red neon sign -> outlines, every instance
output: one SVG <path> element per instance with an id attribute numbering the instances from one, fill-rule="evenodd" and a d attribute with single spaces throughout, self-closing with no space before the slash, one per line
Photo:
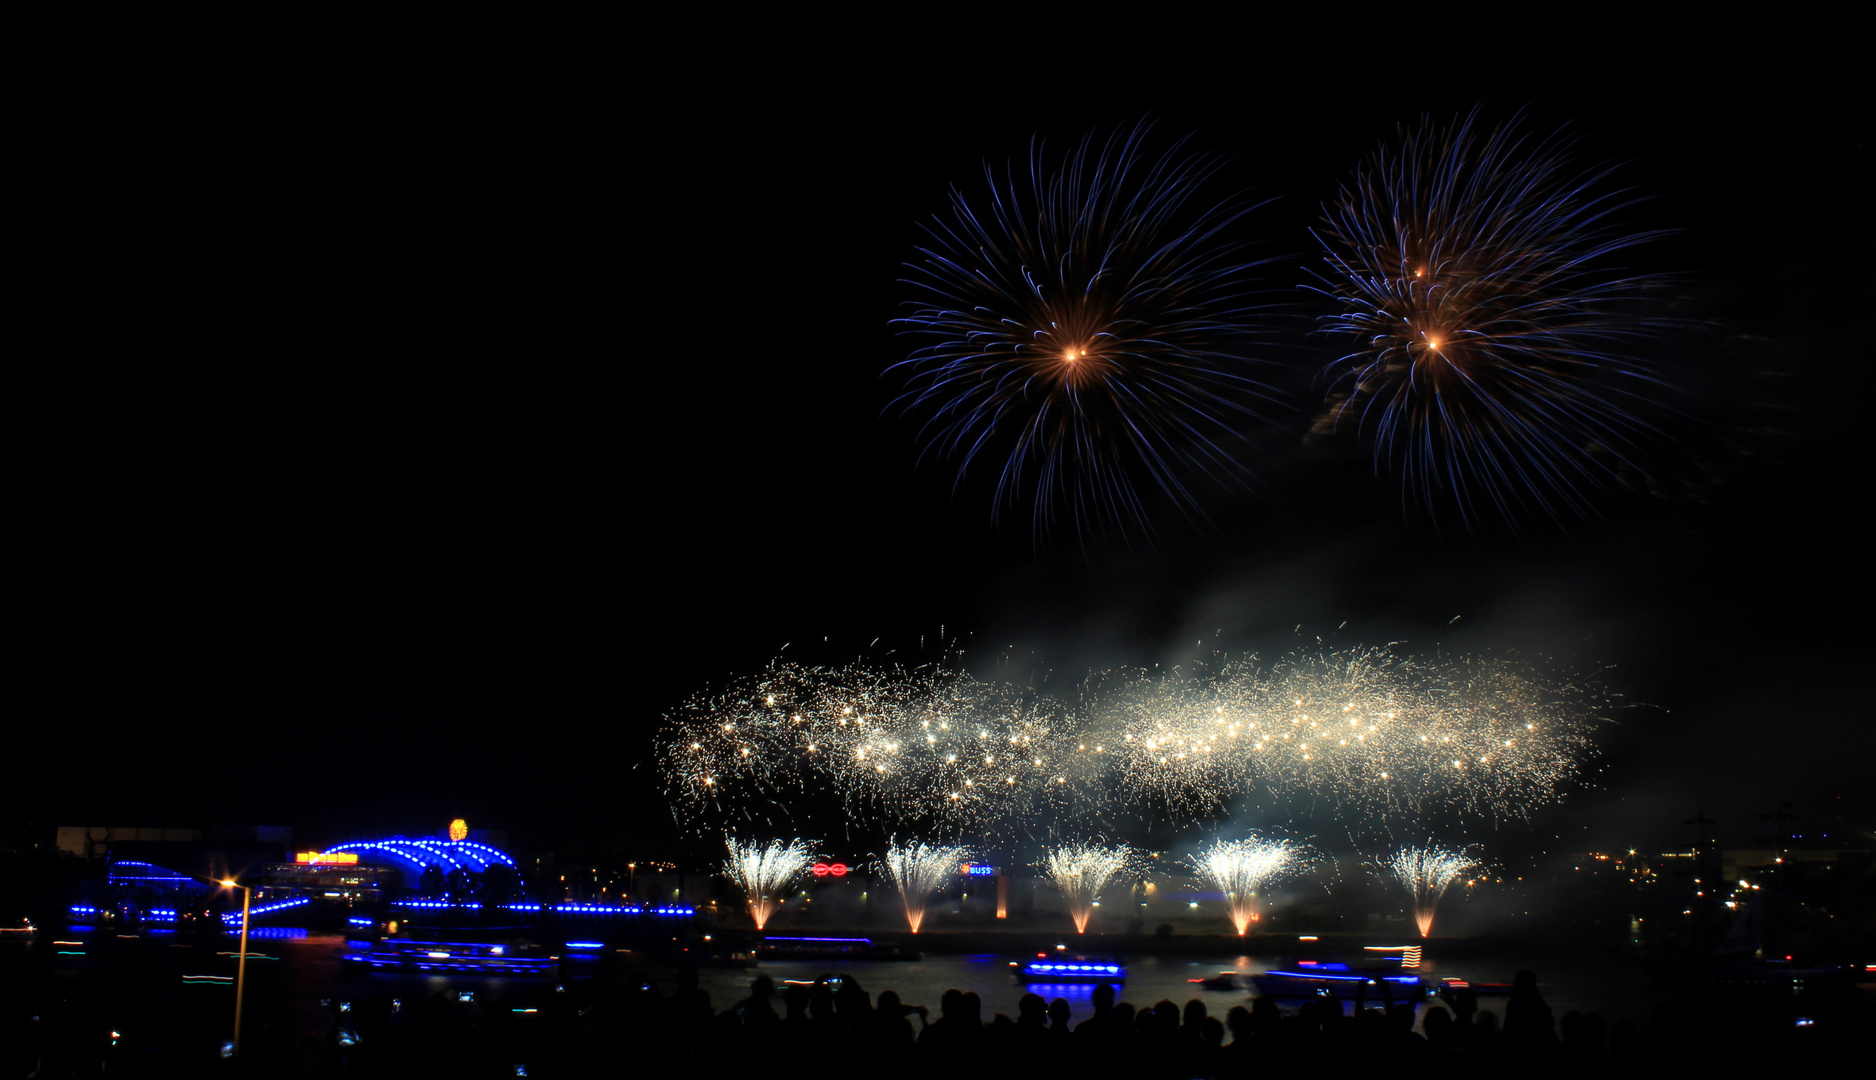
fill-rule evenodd
<path id="1" fill-rule="evenodd" d="M 846 864 L 837 862 L 832 864 L 824 863 L 815 863 L 811 871 L 814 876 L 819 877 L 831 876 L 836 877 L 842 877 L 846 875 L 849 869 Z"/>

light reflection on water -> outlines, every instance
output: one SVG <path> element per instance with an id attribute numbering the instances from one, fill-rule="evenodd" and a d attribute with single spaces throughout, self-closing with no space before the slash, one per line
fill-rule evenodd
<path id="1" fill-rule="evenodd" d="M 271 929 L 270 962 L 249 967 L 251 1004 L 295 1015 L 304 1031 L 316 1033 L 328 1022 L 321 1000 L 357 1000 L 377 991 L 409 1002 L 440 994 L 451 1000 L 468 990 L 479 1007 L 524 1010 L 555 987 L 552 979 L 400 972 L 364 973 L 341 970 L 344 937 L 279 926 Z M 999 1013 L 1014 1017 L 1024 992 L 1068 1001 L 1075 1024 L 1091 1015 L 1094 984 L 1021 984 L 1014 979 L 1008 962 L 1022 954 L 982 953 L 959 955 L 932 954 L 920 962 L 817 960 L 765 963 L 755 969 L 703 969 L 698 980 L 718 1012 L 746 997 L 753 976 L 809 981 L 827 973 L 848 973 L 875 999 L 883 990 L 895 990 L 907 1004 L 926 1006 L 935 1018 L 944 991 L 955 988 L 980 994 L 986 1020 Z M 1420 972 L 1431 984 L 1443 975 L 1506 984 L 1520 968 L 1532 968 L 1555 1018 L 1573 1010 L 1599 1013 L 1612 1022 L 1623 1017 L 1645 1022 L 1660 1003 L 1693 1003 L 1699 996 L 1655 988 L 1634 959 L 1592 949 L 1569 953 L 1488 955 L 1457 961 L 1441 959 L 1435 946 Z M 147 930 L 141 936 L 83 925 L 68 927 L 71 948 L 49 936 L 39 945 L 59 949 L 61 978 L 112 969 L 171 987 L 188 974 L 233 975 L 232 934 L 188 938 Z M 1285 965 L 1285 959 L 1224 955 L 1131 955 L 1119 998 L 1140 1007 L 1167 1000 L 1179 1005 L 1196 998 L 1216 1017 L 1253 997 L 1251 989 L 1205 990 L 1194 982 L 1227 970 L 1245 976 Z M 673 968 L 628 968 L 628 973 L 648 979 L 668 995 L 677 985 Z M 233 987 L 190 987 L 190 997 L 220 1009 Z M 598 970 L 594 957 L 577 956 L 572 974 L 582 978 Z M 1481 996 L 1480 1007 L 1503 1017 L 1504 997 Z M 1379 993 L 1365 999 L 1370 1007 L 1383 1003 Z M 1421 999 L 1417 1013 L 1438 999 Z M 1876 990 L 1861 991 L 1866 1003 Z"/>
<path id="2" fill-rule="evenodd" d="M 721 1012 L 746 996 L 753 976 L 764 973 L 775 980 L 810 980 L 827 973 L 847 973 L 875 999 L 883 990 L 895 990 L 906 1004 L 926 1005 L 935 1019 L 942 994 L 949 988 L 979 993 L 986 1022 L 999 1012 L 1014 1018 L 1023 993 L 1068 1000 L 1075 1024 L 1092 1014 L 1093 984 L 1023 984 L 1014 980 L 1005 955 L 928 956 L 920 962 L 836 961 L 765 962 L 751 970 L 707 969 L 699 974 L 699 985 L 710 993 L 712 1007 Z M 1509 982 L 1519 967 L 1530 967 L 1538 973 L 1541 992 L 1556 1017 L 1571 1009 L 1600 1013 L 1610 1020 L 1628 1016 L 1643 1020 L 1654 1006 L 1655 993 L 1639 965 L 1623 957 L 1594 953 L 1570 956 L 1486 959 L 1443 965 L 1431 961 L 1421 973 L 1430 984 L 1442 976 L 1455 975 L 1480 982 Z M 1212 956 L 1137 956 L 1127 958 L 1128 976 L 1118 996 L 1140 1008 L 1166 999 L 1180 1006 L 1195 997 L 1205 1003 L 1210 1014 L 1221 1016 L 1234 1005 L 1247 1004 L 1256 995 L 1250 988 L 1207 991 L 1194 982 L 1230 970 L 1244 977 L 1280 967 L 1282 960 L 1216 954 Z M 1481 1007 L 1502 1017 L 1504 998 L 1481 996 Z M 1366 995 L 1367 1007 L 1380 1007 L 1384 1000 L 1377 990 Z M 1417 1014 L 1438 998 L 1417 999 Z M 1353 1009 L 1353 994 L 1344 997 L 1345 1009 Z M 1282 1007 L 1292 1010 L 1301 1002 L 1285 1000 Z M 657 980 L 667 992 L 674 983 Z"/>

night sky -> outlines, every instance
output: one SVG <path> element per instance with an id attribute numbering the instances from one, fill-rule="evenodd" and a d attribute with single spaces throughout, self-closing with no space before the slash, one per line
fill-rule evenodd
<path id="1" fill-rule="evenodd" d="M 396 57 L 245 79 L 176 74 L 144 95 L 63 98 L 35 137 L 31 303 L 19 306 L 7 412 L 8 826 L 286 824 L 311 843 L 470 819 L 533 847 L 620 842 L 622 822 L 645 820 L 647 844 L 669 832 L 649 754 L 661 715 L 780 654 L 808 662 L 928 659 L 948 641 L 976 672 L 1071 686 L 1086 670 L 1287 648 L 1316 639 L 1558 659 L 1637 704 L 1602 732 L 1595 784 L 1540 824 L 1570 847 L 1688 839 L 1680 821 L 1702 805 L 1743 842 L 1777 801 L 1870 822 L 1865 438 L 1869 229 L 1866 97 L 1826 55 L 1747 78 L 1734 54 L 1650 62 L 1642 51 L 1566 67 L 1560 56 L 1504 55 L 1425 79 L 1355 80 L 1306 58 L 1217 66 L 1165 57 L 1068 89 L 1046 69 L 904 60 L 856 68 L 816 54 L 666 72 L 441 65 L 416 71 Z M 992 525 L 989 486 L 918 458 L 917 422 L 892 409 L 900 267 L 952 183 L 981 183 L 981 163 L 1142 117 L 1232 157 L 1228 181 L 1274 203 L 1248 220 L 1276 307 L 1266 360 L 1298 405 L 1263 435 L 1253 497 L 1208 502 L 1209 528 L 1162 522 L 1157 548 L 1034 537 L 1022 514 Z M 1679 276 L 1677 312 L 1702 325 L 1646 347 L 1674 386 L 1654 405 L 1673 436 L 1648 491 L 1605 499 L 1602 518 L 1468 535 L 1403 516 L 1399 491 L 1351 440 L 1301 446 L 1335 343 L 1307 333 L 1319 308 L 1299 289 L 1321 200 L 1396 123 L 1482 106 L 1493 120 L 1527 107 L 1534 130 L 1571 123 L 1582 165 L 1609 160 L 1647 200 L 1625 213 L 1632 228 L 1679 230 L 1630 256 L 1641 269 Z"/>

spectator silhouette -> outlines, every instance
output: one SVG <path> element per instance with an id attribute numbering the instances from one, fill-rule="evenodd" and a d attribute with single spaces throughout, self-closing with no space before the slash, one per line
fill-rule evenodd
<path id="1" fill-rule="evenodd" d="M 1557 1039 L 1550 1008 L 1538 993 L 1536 976 L 1532 970 L 1524 969 L 1516 973 L 1505 1011 L 1503 1037 L 1506 1044 L 1519 1054 L 1528 1059 L 1555 1046 Z"/>

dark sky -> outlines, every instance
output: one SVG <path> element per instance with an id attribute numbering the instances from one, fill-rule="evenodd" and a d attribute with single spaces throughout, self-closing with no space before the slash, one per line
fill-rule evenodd
<path id="1" fill-rule="evenodd" d="M 30 159 L 33 301 L 21 307 L 7 403 L 9 824 L 279 822 L 316 841 L 468 818 L 552 846 L 661 816 L 648 754 L 661 714 L 778 654 L 828 663 L 955 642 L 979 672 L 1057 673 L 1283 647 L 1315 638 L 1561 658 L 1642 704 L 1605 736 L 1599 785 L 1543 824 L 1605 842 L 1674 835 L 1699 804 L 1744 836 L 1779 798 L 1820 813 L 1840 793 L 1868 812 L 1866 482 L 1859 415 L 1867 393 L 1868 125 L 1829 57 L 1744 79 L 1731 53 L 1663 62 L 1637 54 L 1473 57 L 1462 71 L 1377 82 L 1327 76 L 1321 57 L 1212 66 L 1166 57 L 1071 85 L 1041 69 L 907 59 L 855 69 L 818 54 L 670 69 L 361 60 L 338 68 L 165 76 L 137 95 L 55 95 Z M 1675 439 L 1650 494 L 1608 500 L 1603 519 L 1468 538 L 1402 519 L 1398 492 L 1351 445 L 1296 450 L 1306 408 L 1275 429 L 1254 500 L 1216 504 L 1210 530 L 1165 525 L 1158 551 L 1034 541 L 1023 518 L 991 526 L 988 490 L 917 459 L 916 425 L 886 408 L 900 385 L 879 375 L 908 348 L 890 332 L 918 222 L 991 159 L 1144 116 L 1232 157 L 1229 180 L 1275 202 L 1252 220 L 1283 318 L 1268 354 L 1305 394 L 1334 345 L 1306 333 L 1313 310 L 1296 290 L 1320 200 L 1395 123 L 1477 105 L 1495 119 L 1527 107 L 1533 129 L 1571 123 L 1583 164 L 1611 160 L 1648 200 L 1628 213 L 1634 228 L 1680 230 L 1633 256 L 1644 270 L 1681 275 L 1682 310 L 1706 326 L 1648 347 L 1677 389 L 1662 395 Z"/>

